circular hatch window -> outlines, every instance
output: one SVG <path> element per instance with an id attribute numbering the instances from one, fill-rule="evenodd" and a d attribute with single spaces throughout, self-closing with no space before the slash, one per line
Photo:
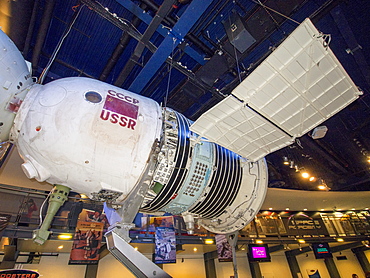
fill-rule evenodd
<path id="1" fill-rule="evenodd" d="M 85 93 L 85 98 L 88 102 L 95 103 L 100 103 L 102 100 L 102 96 L 97 92 L 91 91 L 89 91 Z"/>

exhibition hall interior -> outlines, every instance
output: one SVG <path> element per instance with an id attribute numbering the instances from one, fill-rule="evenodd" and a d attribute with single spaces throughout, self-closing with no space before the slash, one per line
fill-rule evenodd
<path id="1" fill-rule="evenodd" d="M 370 16 L 370 2 L 365 0 L 14 0 L 0 0 L 0 277 L 102 278 L 107 277 L 241 278 L 323 278 L 370 277 Z"/>

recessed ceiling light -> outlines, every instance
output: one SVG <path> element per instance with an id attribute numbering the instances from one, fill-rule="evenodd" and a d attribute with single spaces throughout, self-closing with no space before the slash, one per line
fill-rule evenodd
<path id="1" fill-rule="evenodd" d="M 269 208 L 269 210 L 272 210 L 274 208 Z"/>
<path id="2" fill-rule="evenodd" d="M 61 248 L 62 250 L 63 248 L 65 246 L 61 245 L 57 247 L 60 251 Z"/>
<path id="3" fill-rule="evenodd" d="M 71 238 L 73 237 L 72 234 L 60 234 L 59 236 L 58 234 L 58 239 L 65 240 L 73 239 Z"/>
<path id="4" fill-rule="evenodd" d="M 210 238 L 208 238 L 204 240 L 204 243 L 207 244 L 213 244 L 214 242 L 214 240 Z"/>
<path id="5" fill-rule="evenodd" d="M 197 252 L 197 248 L 195 246 L 193 249 L 194 252 Z"/>
<path id="6" fill-rule="evenodd" d="M 285 210 L 289 211 L 291 209 L 287 207 Z"/>
<path id="7" fill-rule="evenodd" d="M 305 211 L 307 211 L 307 208 L 302 209 Z"/>

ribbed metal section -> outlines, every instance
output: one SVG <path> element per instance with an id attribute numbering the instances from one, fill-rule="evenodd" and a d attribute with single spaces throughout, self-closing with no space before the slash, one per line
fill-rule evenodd
<path id="1" fill-rule="evenodd" d="M 176 112 L 177 121 L 178 125 L 178 145 L 176 151 L 176 161 L 175 168 L 169 181 L 162 189 L 159 193 L 153 200 L 153 201 L 140 210 L 148 212 L 160 210 L 163 206 L 167 205 L 179 190 L 186 176 L 187 172 L 186 166 L 188 158 L 190 154 L 190 145 L 188 137 L 189 132 L 189 123 L 187 119 L 182 115 Z"/>
<path id="2" fill-rule="evenodd" d="M 216 169 L 209 184 L 210 190 L 207 194 L 204 200 L 199 202 L 188 211 L 200 215 L 204 218 L 212 218 L 217 217 L 222 214 L 226 207 L 230 205 L 234 200 L 239 190 L 241 182 L 242 173 L 242 169 L 240 165 L 239 158 L 236 154 L 220 146 L 215 144 L 215 165 Z"/>

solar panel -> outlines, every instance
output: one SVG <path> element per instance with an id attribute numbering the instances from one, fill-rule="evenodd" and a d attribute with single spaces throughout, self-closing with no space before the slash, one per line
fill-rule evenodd
<path id="1" fill-rule="evenodd" d="M 295 31 L 240 84 L 234 90 L 230 96 L 205 113 L 189 128 L 204 137 L 233 151 L 253 161 L 257 160 L 272 152 L 291 144 L 295 138 L 303 135 L 341 110 L 358 98 L 361 93 L 351 79 L 328 46 L 326 37 L 318 32 L 310 20 L 306 19 Z"/>
<path id="2" fill-rule="evenodd" d="M 212 141 L 252 160 L 255 161 L 269 153 L 288 145 L 292 143 L 294 139 L 276 126 L 246 106 L 239 100 L 232 96 L 228 96 L 227 98 L 205 113 L 198 119 L 192 127 L 193 131 L 204 136 Z"/>

